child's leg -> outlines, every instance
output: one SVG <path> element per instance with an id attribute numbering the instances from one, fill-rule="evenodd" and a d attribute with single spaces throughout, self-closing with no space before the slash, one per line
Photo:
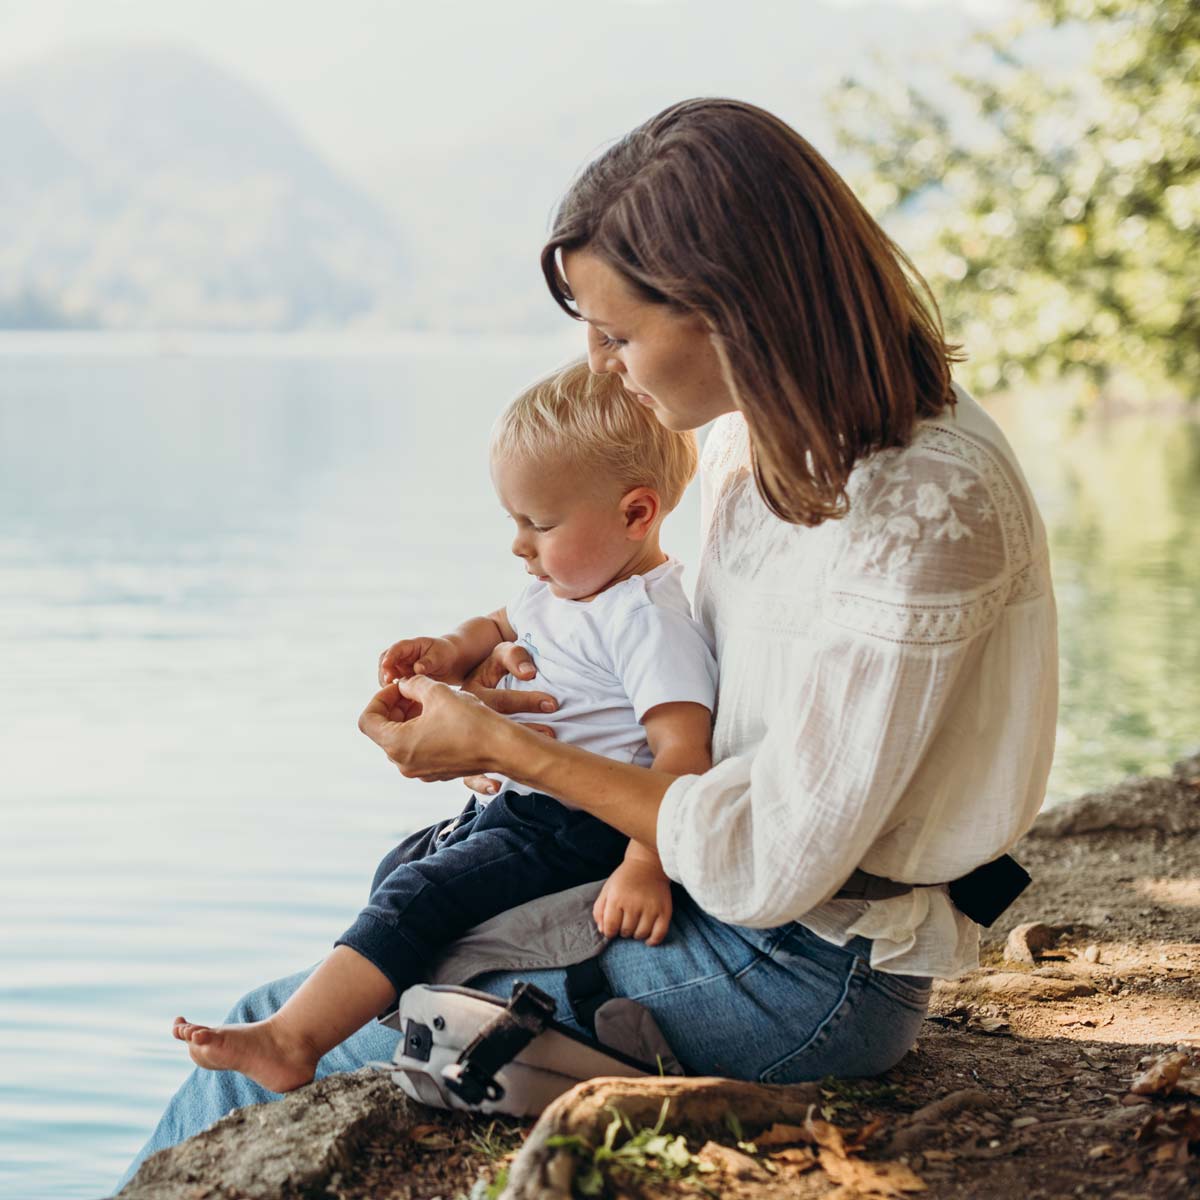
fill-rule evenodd
<path id="1" fill-rule="evenodd" d="M 187 1022 L 183 1017 L 176 1018 L 172 1035 L 189 1043 L 189 1052 L 196 1065 L 215 1070 L 239 1071 L 270 1091 L 283 1093 L 312 1081 L 319 1059 L 388 1007 L 397 994 L 390 980 L 371 963 L 347 946 L 337 946 L 276 1012 L 264 1021 L 212 1028 Z"/>
<path id="2" fill-rule="evenodd" d="M 382 1012 L 396 996 L 391 983 L 375 966 L 347 947 L 338 946 L 269 1019 L 213 1028 L 176 1018 L 172 1031 L 175 1038 L 188 1042 L 192 1061 L 208 1069 L 237 1071 L 273 1092 L 286 1092 L 312 1080 L 318 1059 Z M 460 815 L 414 833 L 389 852 L 378 868 L 372 890 L 397 867 L 429 855 L 453 839 L 467 836 L 477 811 L 473 797 Z"/>
<path id="3" fill-rule="evenodd" d="M 353 949 L 380 969 L 394 983 L 397 994 L 425 977 L 437 955 L 475 925 L 533 899 L 580 884 L 606 878 L 622 861 L 629 839 L 585 813 L 569 810 L 548 797 L 505 792 L 485 806 L 475 819 L 469 834 L 459 840 L 453 836 L 426 858 L 404 863 L 379 883 L 363 912 L 337 943 Z"/>
<path id="4" fill-rule="evenodd" d="M 568 810 L 547 797 L 500 795 L 480 812 L 467 835 L 443 839 L 426 857 L 402 862 L 378 885 L 368 905 L 329 956 L 276 1015 L 261 1023 L 212 1029 L 177 1018 L 173 1035 L 188 1042 L 192 1059 L 205 1068 L 238 1070 L 273 1091 L 289 1091 L 311 1080 L 319 1057 L 389 1006 L 404 989 L 423 978 L 436 954 L 474 925 L 531 899 L 607 876 L 622 860 L 628 839 L 585 814 Z"/>

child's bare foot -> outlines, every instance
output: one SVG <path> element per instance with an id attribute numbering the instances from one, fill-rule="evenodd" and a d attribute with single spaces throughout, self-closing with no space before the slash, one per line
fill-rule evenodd
<path id="1" fill-rule="evenodd" d="M 198 1066 L 209 1069 L 238 1071 L 273 1092 L 284 1093 L 295 1089 L 313 1080 L 319 1054 L 295 1040 L 285 1037 L 272 1021 L 215 1027 L 191 1023 L 182 1017 L 176 1017 L 172 1031 L 174 1038 L 187 1042 L 190 1056 Z"/>

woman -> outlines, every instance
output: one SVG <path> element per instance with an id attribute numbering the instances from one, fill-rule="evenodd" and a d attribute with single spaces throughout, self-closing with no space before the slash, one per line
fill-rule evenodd
<path id="1" fill-rule="evenodd" d="M 950 380 L 955 359 L 923 282 L 828 164 L 790 128 L 764 111 L 735 101 L 693 100 L 669 108 L 592 162 L 565 197 L 541 263 L 558 304 L 586 325 L 591 369 L 614 373 L 671 429 L 697 428 L 715 419 L 703 464 L 706 535 L 695 609 L 715 637 L 722 674 L 710 772 L 676 778 L 563 746 L 497 714 L 474 697 L 419 677 L 381 690 L 359 723 L 409 778 L 449 779 L 497 772 L 564 799 L 658 850 L 667 873 L 682 886 L 667 942 L 612 941 L 599 963 L 612 992 L 647 1004 L 688 1070 L 775 1082 L 881 1072 L 911 1046 L 925 1012 L 931 980 L 975 965 L 979 928 L 953 905 L 945 884 L 1002 855 L 1028 827 L 1042 802 L 1054 742 L 1057 640 L 1043 526 L 1008 445 L 981 408 Z M 177 1095 L 145 1153 L 196 1132 L 232 1108 L 271 1097 L 238 1075 L 196 1072 Z M 396 1035 L 378 1025 L 362 1031 L 322 1062 L 321 1074 L 391 1057 Z M 303 975 L 252 992 L 229 1019 L 250 1021 L 276 1009 Z M 563 971 L 521 972 L 564 1003 Z M 489 974 L 473 984 L 506 995 L 517 975 Z M 521 653 L 510 647 L 492 673 L 518 668 Z M 522 693 L 532 710 L 545 697 Z"/>

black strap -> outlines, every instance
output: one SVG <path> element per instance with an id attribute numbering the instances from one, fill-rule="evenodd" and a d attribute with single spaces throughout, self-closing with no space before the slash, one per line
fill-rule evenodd
<path id="1" fill-rule="evenodd" d="M 1031 881 L 1031 877 L 1012 856 L 1006 854 L 947 884 L 950 899 L 963 914 L 980 925 L 990 927 L 1000 915 L 1010 907 Z M 915 885 L 892 880 L 857 869 L 834 895 L 833 899 L 881 900 L 905 894 L 913 890 Z"/>
<path id="2" fill-rule="evenodd" d="M 513 1060 L 553 1019 L 556 1007 L 554 1000 L 531 983 L 519 982 L 514 986 L 511 998 L 505 1008 L 477 1034 L 461 1053 L 457 1061 L 444 1069 L 442 1074 L 447 1087 L 469 1105 L 477 1105 L 485 1099 L 495 1101 L 503 1097 L 504 1089 L 495 1079 L 496 1072 Z"/>
<path id="3" fill-rule="evenodd" d="M 600 968 L 598 956 L 571 965 L 566 968 L 566 986 L 568 1001 L 576 1021 L 595 1040 L 595 1017 L 597 1010 L 613 996 L 607 980 Z"/>

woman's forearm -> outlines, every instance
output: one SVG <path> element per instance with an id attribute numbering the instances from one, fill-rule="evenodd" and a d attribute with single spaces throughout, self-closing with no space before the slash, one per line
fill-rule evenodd
<path id="1" fill-rule="evenodd" d="M 615 761 L 582 749 L 554 741 L 513 722 L 499 723 L 489 749 L 489 770 L 559 798 L 587 812 L 647 846 L 655 847 L 658 811 L 664 794 L 677 775 Z"/>

